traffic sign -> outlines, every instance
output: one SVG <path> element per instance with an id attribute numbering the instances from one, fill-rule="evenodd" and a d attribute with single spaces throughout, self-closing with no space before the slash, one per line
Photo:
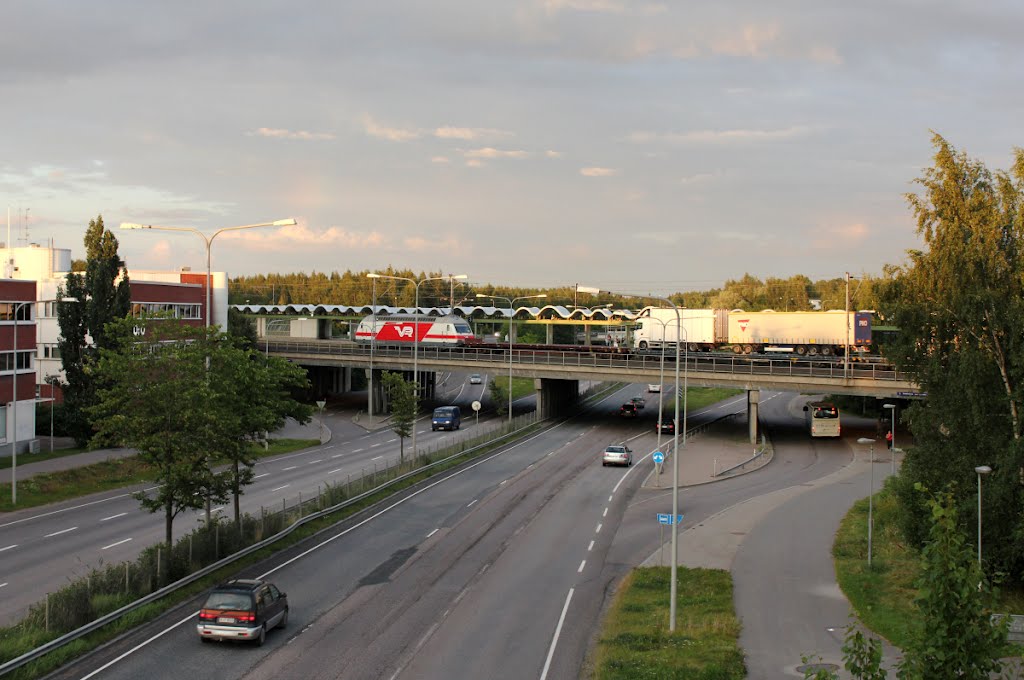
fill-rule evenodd
<path id="1" fill-rule="evenodd" d="M 665 459 L 664 452 L 659 451 L 654 452 L 652 457 L 654 463 L 659 464 L 663 463 Z"/>
<path id="2" fill-rule="evenodd" d="M 481 402 L 476 400 L 472 402 L 471 406 L 474 411 L 479 412 L 481 408 Z"/>
<path id="3" fill-rule="evenodd" d="M 658 513 L 657 517 L 660 524 L 664 524 L 669 525 L 673 524 L 671 513 Z M 676 520 L 674 524 L 678 524 L 682 523 L 684 516 L 681 514 L 676 516 Z"/>

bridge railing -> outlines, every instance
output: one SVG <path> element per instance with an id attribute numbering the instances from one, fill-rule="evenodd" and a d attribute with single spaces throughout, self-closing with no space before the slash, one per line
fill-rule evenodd
<path id="1" fill-rule="evenodd" d="M 716 353 L 689 353 L 682 358 L 686 371 L 756 376 L 840 379 L 844 378 L 912 382 L 911 377 L 882 362 L 852 362 L 846 368 L 843 361 L 789 357 L 777 358 Z M 655 371 L 660 367 L 661 356 L 657 354 L 622 354 L 559 350 L 513 349 L 511 358 L 514 365 L 524 366 L 535 365 L 571 368 L 580 367 Z M 349 342 L 305 340 L 272 340 L 265 343 L 268 352 L 370 358 L 370 347 Z M 509 364 L 509 350 L 500 346 L 479 348 L 421 346 L 418 350 L 420 360 L 450 360 L 462 362 L 481 362 Z M 411 347 L 375 347 L 372 356 L 382 359 L 393 358 L 407 359 L 412 357 Z M 674 370 L 675 359 L 674 354 L 664 356 L 666 370 Z"/>

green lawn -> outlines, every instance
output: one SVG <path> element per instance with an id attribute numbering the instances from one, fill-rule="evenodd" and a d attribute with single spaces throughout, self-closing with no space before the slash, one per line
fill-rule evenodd
<path id="1" fill-rule="evenodd" d="M 917 617 L 913 602 L 917 591 L 914 584 L 920 572 L 920 559 L 918 554 L 904 543 L 896 527 L 897 514 L 899 510 L 895 496 L 887 486 L 873 498 L 872 570 L 867 569 L 867 542 L 868 502 L 866 498 L 855 503 L 840 525 L 832 550 L 838 582 L 860 621 L 873 631 L 899 647 L 904 647 L 910 640 Z M 998 609 L 1007 613 L 1024 614 L 1024 591 L 1003 589 Z"/>
<path id="2" fill-rule="evenodd" d="M 34 454 L 20 454 L 18 460 L 21 465 L 74 455 L 88 451 L 88 449 L 80 448 L 72 448 L 56 449 L 52 452 L 44 448 L 40 453 Z M 6 469 L 12 467 L 12 459 L 9 455 L 0 459 L 0 469 Z"/>
<path id="3" fill-rule="evenodd" d="M 598 680 L 631 680 L 639 678 L 691 678 L 695 680 L 739 680 L 745 677 L 746 671 L 738 641 L 740 626 L 733 610 L 731 575 L 725 570 L 678 568 L 677 626 L 673 633 L 668 631 L 669 613 L 670 571 L 668 567 L 636 568 L 624 580 L 604 621 L 593 660 L 593 677 Z"/>
<path id="4" fill-rule="evenodd" d="M 149 481 L 155 477 L 152 468 L 136 457 L 132 456 L 127 458 L 114 459 L 71 469 L 37 475 L 18 481 L 18 509 L 38 506 L 99 492 L 108 491 Z M 271 440 L 268 450 L 254 444 L 253 450 L 257 458 L 277 455 L 317 445 L 318 440 L 296 439 Z M 11 484 L 0 484 L 0 513 L 14 510 L 11 500 Z"/>

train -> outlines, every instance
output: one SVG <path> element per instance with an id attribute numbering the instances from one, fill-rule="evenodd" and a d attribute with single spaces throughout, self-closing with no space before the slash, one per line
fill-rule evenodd
<path id="1" fill-rule="evenodd" d="M 689 351 L 726 350 L 735 354 L 768 353 L 790 353 L 799 356 L 842 356 L 848 343 L 851 353 L 863 354 L 869 352 L 871 341 L 871 312 L 847 312 L 840 310 L 821 312 L 779 312 L 768 310 L 757 312 L 717 309 L 680 309 L 683 342 Z M 675 308 L 647 308 L 637 322 L 638 326 L 633 335 L 633 347 L 641 351 L 675 346 L 678 340 Z"/>
<path id="2" fill-rule="evenodd" d="M 453 315 L 435 317 L 408 314 L 404 315 L 369 315 L 362 319 L 355 330 L 353 339 L 360 344 L 368 344 L 372 342 L 382 346 L 402 346 L 417 342 L 423 346 L 460 346 L 480 344 L 480 339 L 474 334 L 470 325 L 464 318 Z"/>
<path id="3" fill-rule="evenodd" d="M 870 352 L 871 338 L 871 312 L 787 312 L 708 309 L 680 309 L 683 343 L 689 352 L 726 351 L 738 354 L 786 353 L 798 356 L 823 357 L 843 356 L 848 341 L 852 354 L 862 356 Z M 374 343 L 379 346 L 405 346 L 417 341 L 421 346 L 501 348 L 503 343 L 487 343 L 474 334 L 467 320 L 454 314 L 435 317 L 407 314 L 367 316 L 357 324 L 352 340 L 360 344 Z M 676 311 L 671 308 L 646 308 L 636 320 L 631 343 L 620 345 L 529 345 L 516 343 L 513 348 L 523 350 L 578 351 L 605 353 L 649 352 L 675 346 L 677 342 Z"/>

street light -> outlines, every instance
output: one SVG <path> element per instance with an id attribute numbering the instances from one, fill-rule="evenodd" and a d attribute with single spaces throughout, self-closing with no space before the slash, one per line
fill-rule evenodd
<path id="1" fill-rule="evenodd" d="M 123 222 L 120 226 L 121 229 L 135 230 L 144 229 L 189 232 L 193 233 L 201 237 L 205 243 L 207 260 L 206 285 L 206 308 L 205 312 L 206 321 L 205 325 L 208 329 L 211 324 L 211 302 L 212 274 L 211 269 L 212 261 L 211 252 L 213 240 L 220 234 L 227 231 L 232 231 L 262 227 L 272 227 L 293 226 L 298 223 L 292 217 L 271 222 L 267 222 L 236 226 L 226 227 L 219 229 L 209 236 L 198 230 L 192 228 L 150 225 Z"/>
<path id="2" fill-rule="evenodd" d="M 511 298 L 501 296 L 480 294 L 476 294 L 476 298 L 480 298 L 501 299 L 507 301 L 509 305 L 509 324 L 510 324 L 508 337 L 509 343 L 509 372 L 508 395 L 508 416 L 510 425 L 512 420 L 512 389 L 513 367 L 512 321 L 514 314 L 514 303 L 519 300 L 546 298 L 547 294 L 541 294 Z"/>
<path id="3" fill-rule="evenodd" d="M 872 544 L 873 522 L 873 479 L 874 449 L 875 439 L 862 437 L 856 441 L 860 444 L 870 444 L 870 458 L 871 468 L 869 494 L 869 508 L 868 531 L 868 555 L 867 560 L 868 568 L 871 569 L 872 557 Z"/>
<path id="4" fill-rule="evenodd" d="M 895 422 L 897 406 L 895 404 L 888 403 L 883 404 L 883 408 L 889 410 L 891 414 L 891 427 L 890 429 L 891 437 L 889 441 L 890 454 L 891 458 L 891 474 L 895 476 L 896 439 L 896 433 Z"/>
<path id="5" fill-rule="evenodd" d="M 978 551 L 978 561 L 979 569 L 982 569 L 982 476 L 990 474 L 993 469 L 986 465 L 975 467 L 978 478 Z"/>
<path id="6" fill-rule="evenodd" d="M 11 304 L 13 322 L 13 359 L 12 366 L 13 370 L 12 379 L 12 425 L 13 429 L 12 442 L 12 506 L 16 506 L 17 498 L 16 489 L 17 445 L 18 441 L 17 422 L 17 409 L 18 395 L 17 391 L 18 359 L 17 341 L 18 333 L 18 311 L 27 305 L 32 305 L 36 301 L 24 301 Z"/>
<path id="7" fill-rule="evenodd" d="M 418 280 L 412 278 L 381 274 L 372 272 L 366 274 L 367 278 L 376 279 L 380 278 L 405 281 L 413 283 L 415 292 L 414 305 L 413 340 L 413 381 L 415 393 L 416 410 L 414 414 L 411 440 L 412 456 L 416 457 L 416 426 L 415 421 L 419 406 L 418 361 L 419 327 L 419 285 L 425 282 L 436 280 L 466 280 L 469 275 L 448 275 L 437 277 L 429 277 Z M 371 336 L 371 343 L 376 334 L 376 321 L 374 317 L 374 326 Z"/>
<path id="8" fill-rule="evenodd" d="M 680 405 L 679 401 L 680 385 L 680 341 L 684 336 L 680 308 L 669 299 L 651 295 L 642 296 L 610 293 L 624 297 L 653 299 L 666 303 L 675 311 L 677 326 L 677 336 L 675 360 L 675 421 L 677 425 L 673 434 L 673 473 L 671 549 L 670 619 L 669 626 L 670 633 L 676 630 L 678 553 L 677 547 L 678 533 L 679 441 L 679 429 L 683 430 L 683 447 L 686 442 L 686 401 L 687 397 L 684 371 L 682 428 L 678 427 L 680 423 Z M 591 287 L 577 286 L 577 292 L 597 295 L 605 291 Z"/>

